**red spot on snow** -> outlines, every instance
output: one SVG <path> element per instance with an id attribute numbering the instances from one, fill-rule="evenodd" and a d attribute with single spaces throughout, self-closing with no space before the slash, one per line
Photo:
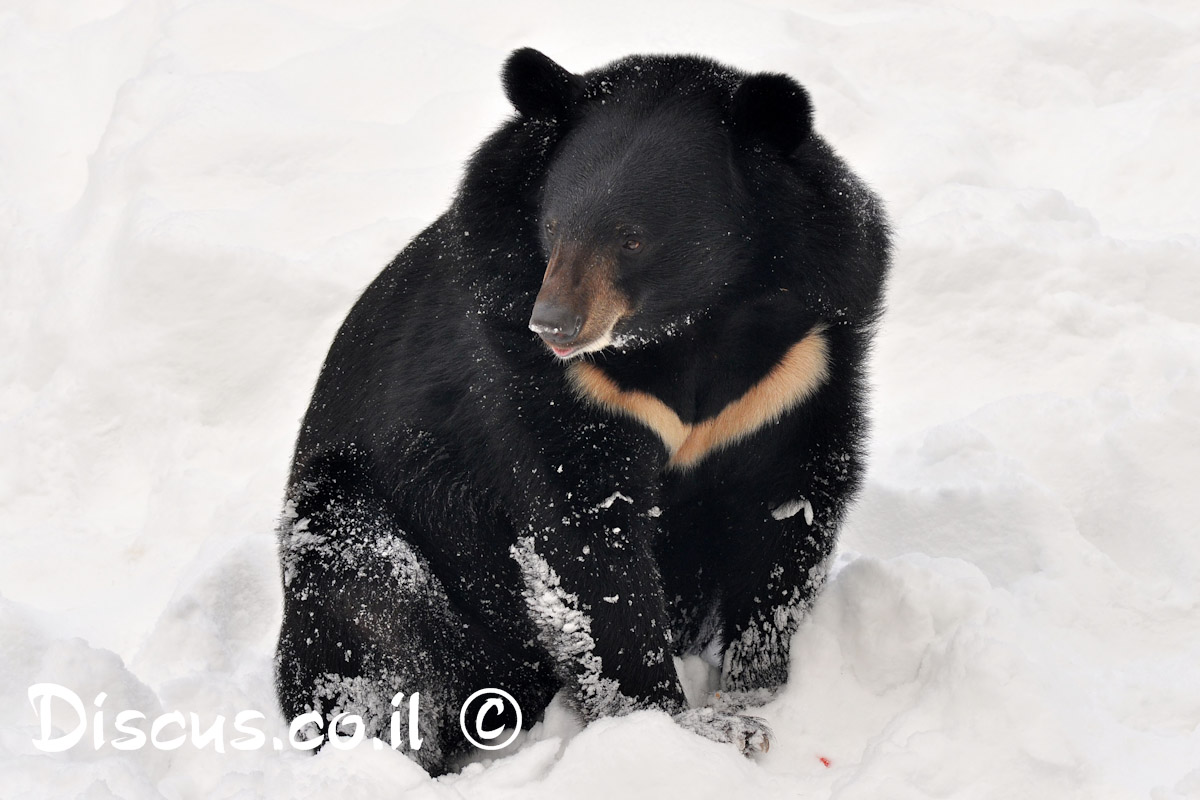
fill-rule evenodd
<path id="1" fill-rule="evenodd" d="M 820 762 L 827 768 L 831 766 L 831 761 L 827 758 L 823 756 L 818 756 Z"/>

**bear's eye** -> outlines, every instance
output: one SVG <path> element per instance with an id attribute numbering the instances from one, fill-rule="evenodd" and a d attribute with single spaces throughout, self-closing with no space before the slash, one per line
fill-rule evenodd
<path id="1" fill-rule="evenodd" d="M 623 248 L 634 253 L 642 248 L 642 242 L 638 239 L 634 237 L 627 237 L 622 244 Z"/>
<path id="2" fill-rule="evenodd" d="M 555 220 L 550 220 L 545 223 L 545 229 L 547 234 L 552 235 L 554 234 L 557 224 Z"/>

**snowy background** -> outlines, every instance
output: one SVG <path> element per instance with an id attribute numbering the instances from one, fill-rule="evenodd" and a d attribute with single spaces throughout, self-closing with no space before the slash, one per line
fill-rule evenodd
<path id="1" fill-rule="evenodd" d="M 1200 10 L 1192 0 L 1159 3 L 1008 0 L 989 10 L 945 1 L 491 3 L 213 0 L 170 2 L 1 0 L 0 30 L 0 796 L 13 798 L 470 797 L 1154 798 L 1200 798 L 1200 340 Z M 888 312 L 874 359 L 874 434 L 868 484 L 845 530 L 838 571 L 795 641 L 791 685 L 764 713 L 778 734 L 769 754 L 751 761 L 648 712 L 578 730 L 556 714 L 519 753 L 435 782 L 393 751 L 251 752 L 93 750 L 88 739 L 63 755 L 38 754 L 28 685 L 61 682 L 86 700 L 107 691 L 106 710 L 195 711 L 206 721 L 244 709 L 274 710 L 269 664 L 281 605 L 272 535 L 295 433 L 326 347 L 357 294 L 408 239 L 445 209 L 470 150 L 509 113 L 496 74 L 507 51 L 529 44 L 579 72 L 633 51 L 701 52 L 744 68 L 790 72 L 812 91 L 818 129 L 886 200 L 898 233 Z"/>

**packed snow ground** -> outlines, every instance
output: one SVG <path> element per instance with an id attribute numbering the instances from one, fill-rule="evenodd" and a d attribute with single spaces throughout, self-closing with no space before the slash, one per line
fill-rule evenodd
<path id="1" fill-rule="evenodd" d="M 0 630 L 0 796 L 17 798 L 466 797 L 1200 798 L 1200 391 L 1200 12 L 1194 3 L 1006 1 L 998 12 L 941 1 L 486 3 L 206 0 L 197 3 L 6 0 L 0 14 Z M 579 729 L 558 706 L 518 753 L 434 782 L 393 751 L 245 752 L 92 749 L 89 736 L 66 754 L 39 754 L 28 686 L 55 681 L 108 709 L 196 712 L 205 722 L 249 708 L 274 714 L 269 665 L 281 600 L 272 534 L 294 436 L 321 359 L 343 314 L 386 260 L 449 203 L 463 158 L 508 112 L 496 75 L 504 55 L 516 46 L 535 45 L 577 71 L 635 51 L 701 52 L 746 68 L 791 72 L 812 90 L 818 128 L 887 201 L 899 236 L 889 309 L 874 358 L 874 436 L 868 485 L 846 528 L 837 571 L 797 640 L 789 689 L 762 712 L 778 733 L 769 754 L 750 761 L 648 712 Z"/>

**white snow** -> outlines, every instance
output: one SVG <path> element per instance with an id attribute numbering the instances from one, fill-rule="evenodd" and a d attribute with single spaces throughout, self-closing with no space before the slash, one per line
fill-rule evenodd
<path id="1" fill-rule="evenodd" d="M 1182 0 L 1014 0 L 1005 4 L 792 2 L 415 3 L 227 0 L 6 0 L 0 13 L 0 541 L 0 797 L 191 798 L 326 796 L 477 797 L 1200 798 L 1200 459 L 1200 7 Z M 507 51 L 532 44 L 578 70 L 636 51 L 701 52 L 743 67 L 791 72 L 812 91 L 817 127 L 887 202 L 897 231 L 897 259 L 873 366 L 871 468 L 826 589 L 796 636 L 790 686 L 760 713 L 776 731 L 770 752 L 751 761 L 650 711 L 578 728 L 558 704 L 517 752 L 433 782 L 401 753 L 364 747 L 307 755 L 287 750 L 113 748 L 120 710 L 212 720 L 257 708 L 269 737 L 288 733 L 274 710 L 270 662 L 282 601 L 273 535 L 294 436 L 322 357 L 349 305 L 395 251 L 446 207 L 467 154 L 508 112 L 496 73 Z M 41 754 L 28 687 L 48 681 L 70 687 L 104 722 L 108 744 Z"/>
<path id="2" fill-rule="evenodd" d="M 790 518 L 803 511 L 806 524 L 811 526 L 813 524 L 814 512 L 810 501 L 804 498 L 789 501 L 771 510 L 772 517 L 777 520 L 782 520 Z"/>
<path id="3" fill-rule="evenodd" d="M 614 502 L 619 499 L 627 503 L 633 503 L 633 499 L 619 492 L 615 492 L 609 496 L 598 504 L 597 509 L 606 509 L 611 508 Z"/>

